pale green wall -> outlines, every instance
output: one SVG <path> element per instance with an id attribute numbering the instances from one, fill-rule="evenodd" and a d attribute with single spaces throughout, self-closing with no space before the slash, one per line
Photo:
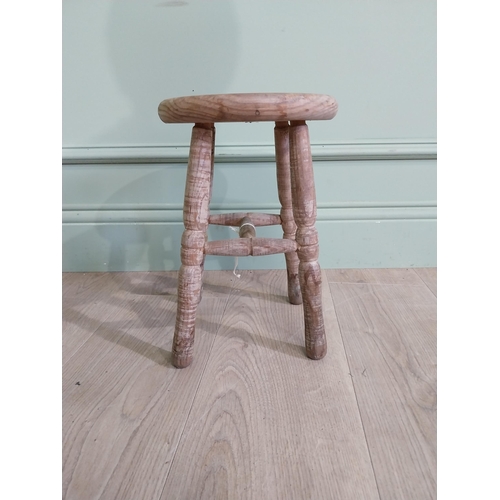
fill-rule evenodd
<path id="1" fill-rule="evenodd" d="M 254 0 L 126 1 L 65 0 L 63 8 L 63 269 L 80 271 L 103 270 L 176 269 L 179 265 L 178 249 L 182 227 L 182 200 L 190 125 L 164 125 L 157 116 L 157 104 L 166 97 L 207 93 L 277 91 L 328 93 L 335 96 L 340 110 L 334 121 L 310 123 L 317 191 L 322 266 L 327 267 L 374 267 L 431 266 L 436 264 L 436 2 L 407 0 Z M 218 125 L 216 161 L 213 209 L 278 211 L 272 150 L 273 123 Z M 240 268 L 283 267 L 283 256 L 240 259 Z M 233 268 L 233 258 L 208 257 L 205 268 Z M 236 237 L 227 228 L 212 227 L 211 238 Z M 269 228 L 258 233 L 280 236 L 280 228 Z"/>

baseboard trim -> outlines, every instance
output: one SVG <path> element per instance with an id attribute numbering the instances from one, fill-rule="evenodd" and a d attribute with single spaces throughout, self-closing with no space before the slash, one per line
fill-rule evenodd
<path id="1" fill-rule="evenodd" d="M 437 159 L 437 143 L 432 141 L 371 141 L 369 142 L 360 142 L 317 144 L 311 146 L 313 161 L 344 161 L 375 160 L 408 160 Z M 62 151 L 62 161 L 63 165 L 108 164 L 115 164 L 172 163 L 183 163 L 187 161 L 189 150 L 189 146 L 167 146 L 163 147 L 151 146 L 132 146 L 130 147 L 65 147 Z M 221 163 L 244 162 L 264 162 L 275 161 L 274 145 L 222 145 L 216 147 L 215 157 L 217 162 Z"/>
<path id="2" fill-rule="evenodd" d="M 138 223 L 183 223 L 183 212 L 180 206 L 171 207 L 165 206 L 123 205 L 107 206 L 103 209 L 92 205 L 65 206 L 63 213 L 63 223 L 70 224 L 103 224 Z M 319 205 L 317 212 L 317 220 L 328 221 L 353 220 L 371 220 L 436 219 L 437 215 L 436 202 L 378 203 L 346 202 L 344 203 L 331 203 Z M 248 209 L 248 206 L 237 206 L 215 207 L 211 208 L 211 213 L 238 212 L 242 211 L 279 213 L 279 206 L 266 204 Z"/>

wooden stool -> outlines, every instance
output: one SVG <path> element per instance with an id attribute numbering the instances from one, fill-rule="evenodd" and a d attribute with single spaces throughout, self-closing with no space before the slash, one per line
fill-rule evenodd
<path id="1" fill-rule="evenodd" d="M 201 295 L 202 277 L 205 255 L 242 256 L 254 256 L 285 253 L 288 281 L 288 299 L 293 304 L 304 304 L 306 355 L 312 359 L 324 358 L 327 349 L 321 301 L 321 273 L 318 261 L 319 252 L 318 235 L 315 228 L 316 204 L 314 181 L 307 120 L 330 120 L 337 114 L 337 102 L 328 95 L 268 93 L 264 94 L 240 94 L 189 96 L 163 100 L 159 106 L 159 117 L 165 123 L 193 123 L 184 200 L 183 216 L 185 228 L 181 243 L 181 266 L 178 278 L 178 306 L 172 350 L 173 365 L 181 369 L 192 362 L 196 311 Z M 282 206 L 280 214 L 239 213 L 216 215 L 209 214 L 214 164 L 215 122 L 250 122 L 267 121 L 275 122 L 274 130 L 279 200 Z M 240 238 L 207 242 L 207 229 L 209 224 L 240 226 Z M 256 237 L 255 227 L 280 224 L 284 234 L 282 239 Z"/>

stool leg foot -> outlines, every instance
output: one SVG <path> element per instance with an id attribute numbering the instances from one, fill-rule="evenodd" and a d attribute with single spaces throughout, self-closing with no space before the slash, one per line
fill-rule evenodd
<path id="1" fill-rule="evenodd" d="M 292 198 L 289 144 L 289 126 L 287 121 L 283 122 L 277 122 L 274 131 L 276 159 L 278 194 L 280 203 L 282 208 L 280 213 L 284 239 L 288 239 L 295 240 L 296 231 L 297 227 L 294 220 Z M 289 303 L 298 305 L 302 303 L 302 297 L 299 279 L 299 260 L 296 252 L 285 254 L 287 273 L 288 293 Z"/>
<path id="2" fill-rule="evenodd" d="M 303 299 L 304 314 L 305 322 L 305 341 L 306 353 L 308 357 L 315 360 L 323 358 L 326 354 L 327 348 L 323 315 L 322 311 L 321 288 L 322 283 L 319 262 L 300 262 L 299 267 L 299 273 Z"/>
<path id="3" fill-rule="evenodd" d="M 299 277 L 299 260 L 296 252 L 285 254 L 286 263 L 287 271 L 288 295 L 289 301 L 291 304 L 298 305 L 302 304 L 303 302 Z"/>
<path id="4" fill-rule="evenodd" d="M 194 341 L 196 314 L 197 307 L 201 293 L 201 285 L 202 279 L 200 266 L 189 266 L 181 265 L 178 277 L 178 297 L 177 312 L 173 345 L 172 346 L 172 363 L 178 368 L 183 368 L 188 366 L 192 362 Z"/>
<path id="5" fill-rule="evenodd" d="M 181 246 L 181 266 L 178 277 L 178 297 L 176 321 L 172 349 L 172 364 L 179 368 L 187 367 L 192 361 L 195 332 L 196 310 L 201 297 L 202 275 L 204 260 L 204 249 L 208 224 L 210 195 L 211 191 L 213 138 L 214 130 L 213 124 L 196 124 L 193 128 L 187 174 L 184 202 L 184 220 L 185 230 L 182 237 Z"/>
<path id="6" fill-rule="evenodd" d="M 327 347 L 322 307 L 321 288 L 321 270 L 318 262 L 319 252 L 318 234 L 314 226 L 316 217 L 316 202 L 313 170 L 308 129 L 307 124 L 303 121 L 292 122 L 290 128 L 290 156 L 293 206 L 294 219 L 297 225 L 296 240 L 298 245 L 299 275 L 303 301 L 305 326 L 305 343 L 307 356 L 312 359 L 321 359 L 326 355 Z"/>

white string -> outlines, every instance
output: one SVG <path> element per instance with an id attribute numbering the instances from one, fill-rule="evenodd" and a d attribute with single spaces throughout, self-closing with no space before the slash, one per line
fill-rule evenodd
<path id="1" fill-rule="evenodd" d="M 233 271 L 233 273 L 237 278 L 241 278 L 241 274 L 237 274 L 236 271 L 238 264 L 238 257 L 235 257 L 235 263 Z M 231 226 L 229 226 L 231 230 L 232 230 L 238 233 L 239 234 L 240 227 L 236 228 Z"/>
<path id="2" fill-rule="evenodd" d="M 241 278 L 241 274 L 237 274 L 236 271 L 238 263 L 238 257 L 235 257 L 235 263 L 233 271 L 233 273 L 237 278 Z"/>

